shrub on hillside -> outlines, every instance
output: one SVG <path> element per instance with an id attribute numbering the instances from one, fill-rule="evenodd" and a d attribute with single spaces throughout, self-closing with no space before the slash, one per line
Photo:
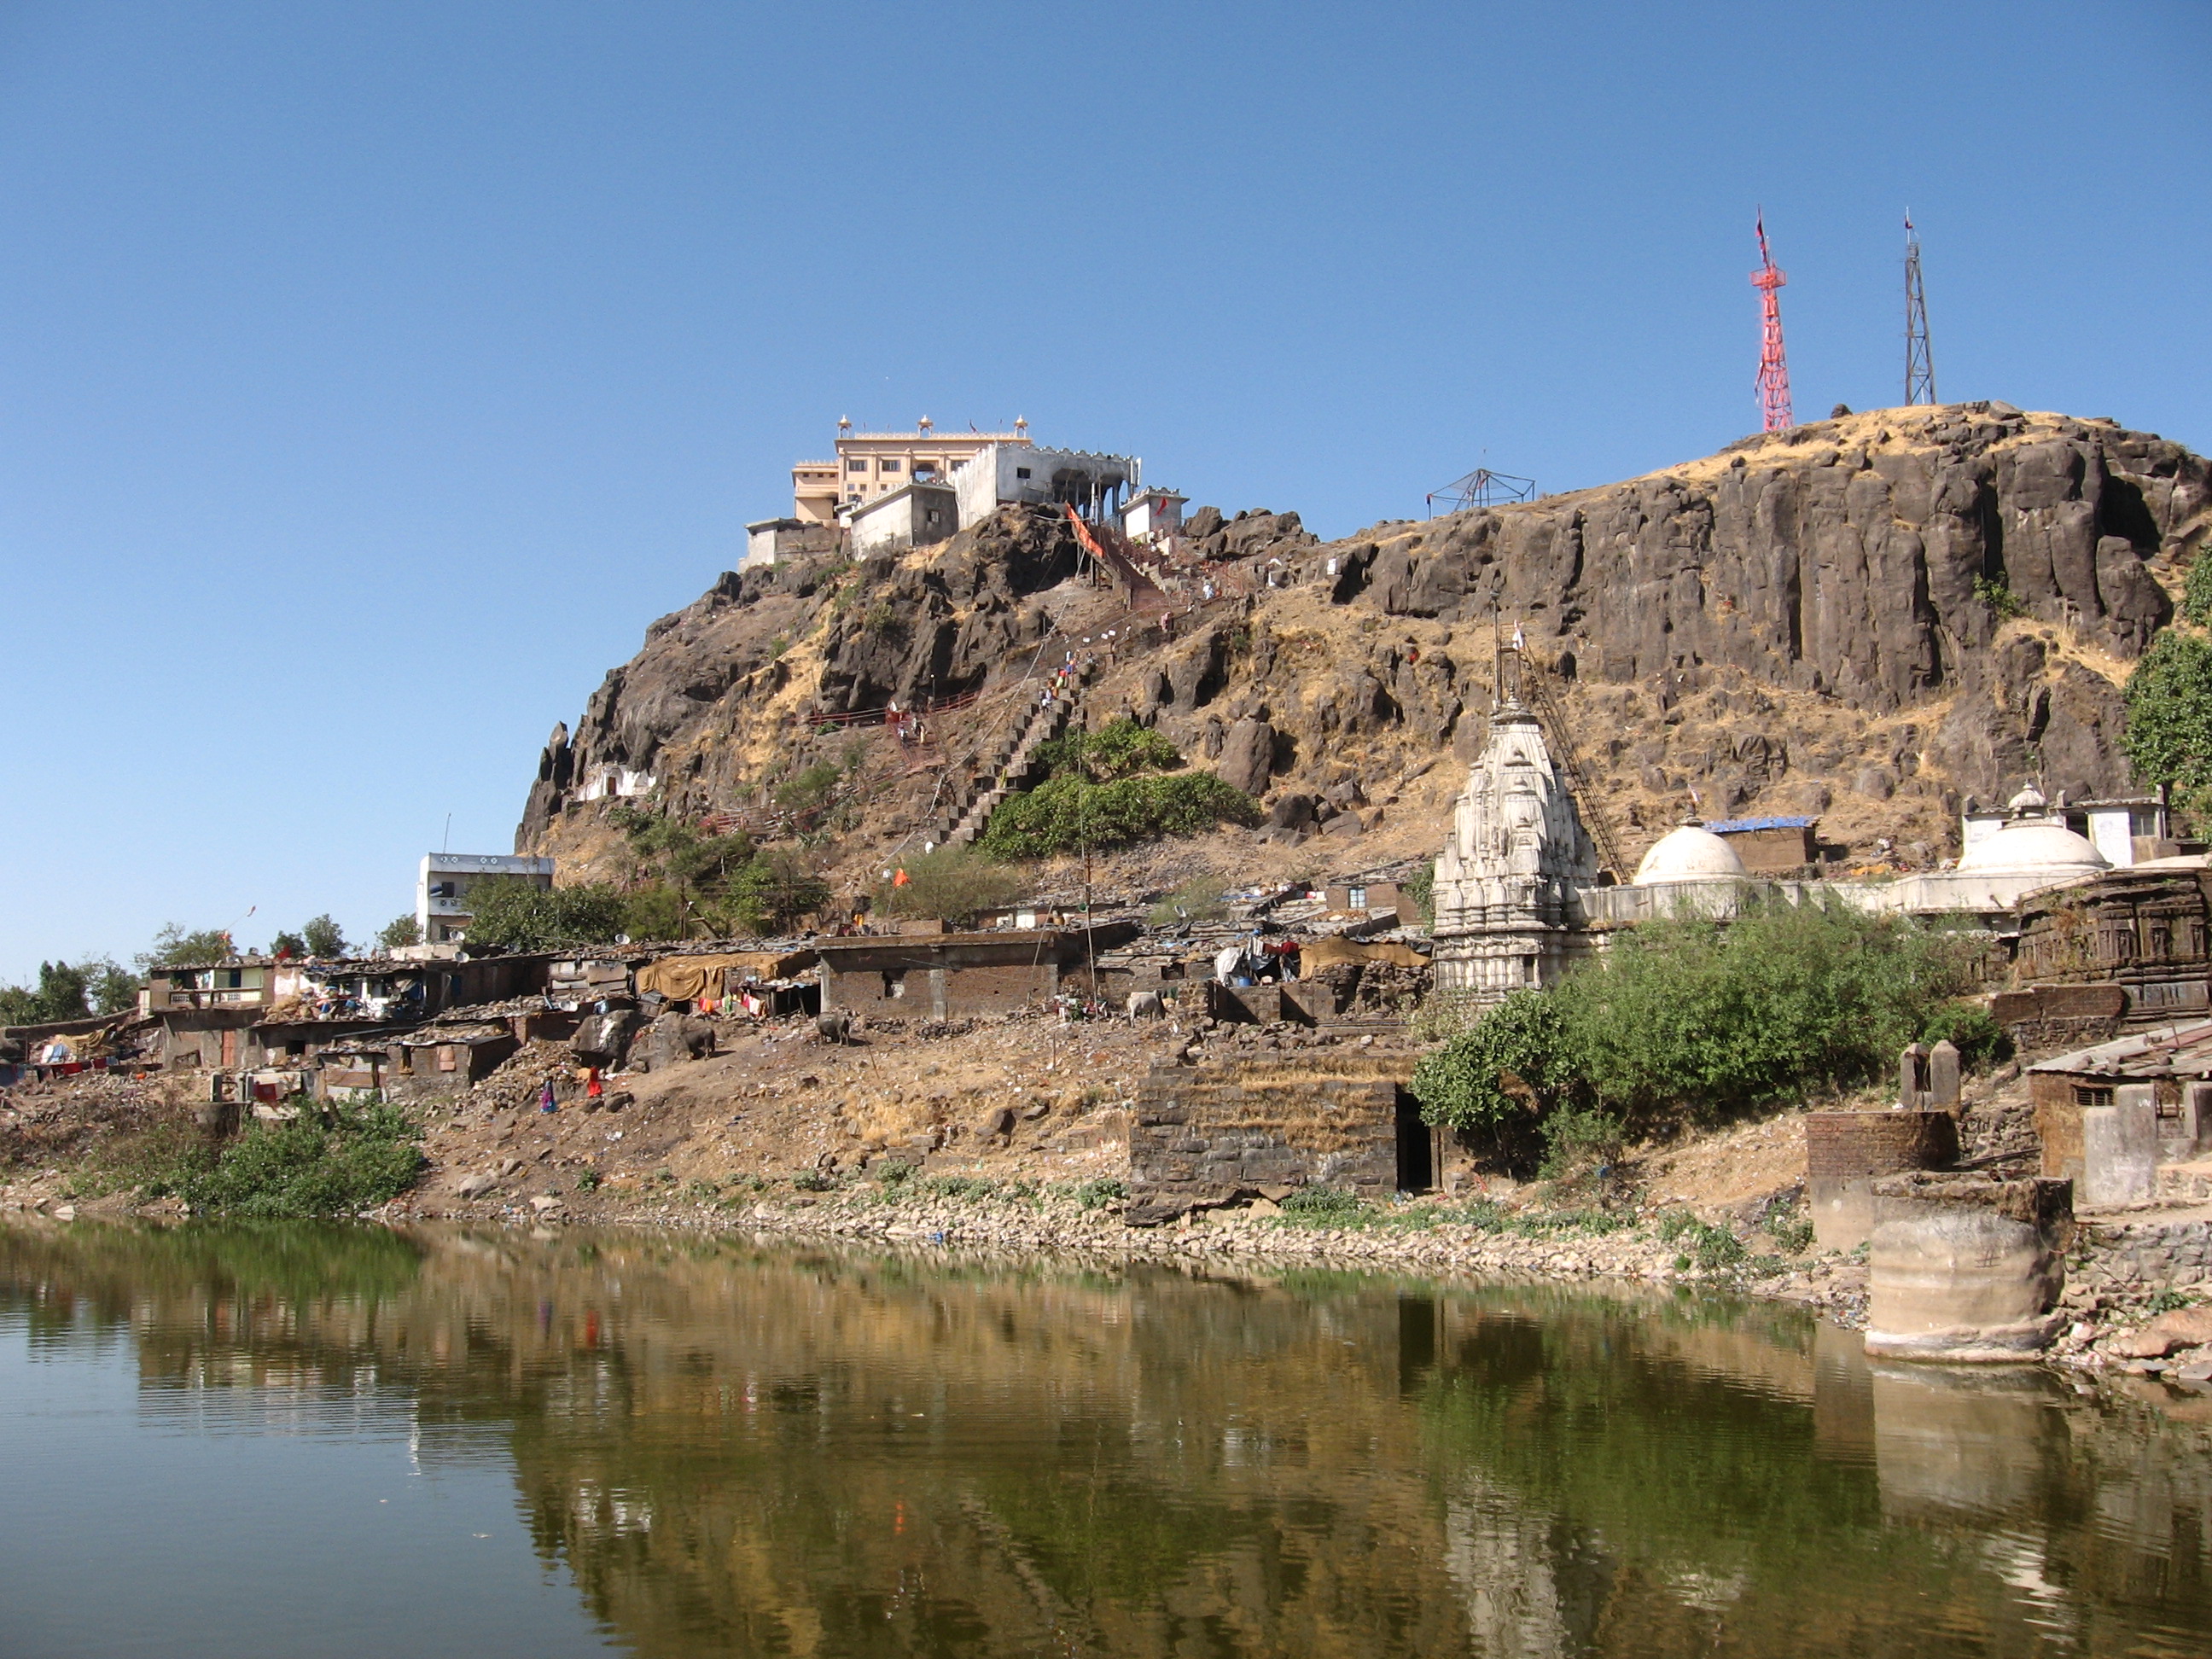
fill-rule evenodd
<path id="1" fill-rule="evenodd" d="M 1117 717 L 1093 732 L 1075 729 L 1038 746 L 1036 758 L 1042 769 L 1050 775 L 1081 775 L 1098 783 L 1149 772 L 1170 771 L 1183 764 L 1181 753 L 1166 736 L 1139 725 L 1126 715 Z"/>

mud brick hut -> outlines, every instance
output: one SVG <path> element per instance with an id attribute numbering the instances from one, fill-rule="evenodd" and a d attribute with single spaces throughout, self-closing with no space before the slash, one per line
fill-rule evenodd
<path id="1" fill-rule="evenodd" d="M 1090 966 L 1098 955 L 1134 937 L 1134 924 L 1114 924 L 1087 929 L 886 934 L 819 938 L 812 945 L 821 957 L 822 1008 L 864 1014 L 943 1019 L 1007 1012 L 1045 1001 L 1064 991 L 1095 996 Z"/>

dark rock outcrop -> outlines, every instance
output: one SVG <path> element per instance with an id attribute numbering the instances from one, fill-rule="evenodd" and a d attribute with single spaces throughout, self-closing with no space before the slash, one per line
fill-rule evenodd
<path id="1" fill-rule="evenodd" d="M 1091 696 L 1097 714 L 1125 710 L 1246 790 L 1273 793 L 1270 832 L 1293 838 L 1334 822 L 1412 823 L 1391 789 L 1479 742 L 1490 705 L 1492 627 L 1523 632 L 1604 810 L 1632 841 L 1673 823 L 1689 791 L 1717 811 L 1806 812 L 1869 856 L 1942 856 L 1961 797 L 2002 798 L 2028 774 L 2077 795 L 2126 789 L 2118 677 L 2172 614 L 2169 592 L 2212 527 L 2212 469 L 2181 446 L 2115 426 L 1984 404 L 1865 412 L 1746 439 L 1712 457 L 1623 483 L 1424 521 L 1390 521 L 1323 547 L 1291 514 L 1196 512 L 1187 524 L 1190 548 L 1210 562 L 1178 604 L 1214 587 L 1224 596 L 1164 628 L 1130 617 L 1106 591 L 1073 583 L 1082 556 L 1063 515 L 1011 508 L 924 553 L 854 565 L 824 555 L 721 579 L 694 605 L 653 624 L 638 657 L 609 674 L 573 730 L 556 726 L 541 757 L 517 847 L 573 852 L 592 817 L 577 808 L 627 786 L 679 815 L 756 809 L 805 761 L 835 757 L 847 740 L 817 717 L 952 698 L 1020 678 L 1044 649 L 1106 650 Z M 963 733 L 936 721 L 945 776 L 988 759 L 989 732 Z M 1332 790 L 1362 779 L 1377 805 L 1365 814 Z M 909 820 L 869 824 L 894 842 Z"/>

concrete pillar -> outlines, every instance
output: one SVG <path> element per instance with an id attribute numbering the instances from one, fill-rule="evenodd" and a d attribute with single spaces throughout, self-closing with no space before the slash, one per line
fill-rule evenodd
<path id="1" fill-rule="evenodd" d="M 1898 1109 L 1919 1110 L 1926 1104 L 1925 1097 L 1928 1091 L 1928 1066 L 1929 1049 L 1916 1041 L 1903 1050 L 1899 1056 Z"/>
<path id="2" fill-rule="evenodd" d="M 2083 1207 L 2118 1207 L 2148 1202 L 2155 1194 L 2158 1157 L 2157 1128 L 2152 1085 L 2130 1084 L 2116 1089 L 2114 1106 L 2087 1108 L 2082 1113 L 2083 1172 L 2080 1194 Z"/>
<path id="3" fill-rule="evenodd" d="M 2212 1082 L 2187 1083 L 2182 1086 L 2181 1117 L 2172 1127 L 2172 1151 L 2166 1154 L 2169 1161 L 2187 1162 L 2212 1152 Z"/>
<path id="4" fill-rule="evenodd" d="M 1928 1071 L 1930 1097 L 1928 1103 L 1932 1109 L 1955 1112 L 1961 1099 L 1961 1069 L 1960 1051 L 1948 1038 L 1936 1042 L 1929 1051 Z"/>
<path id="5" fill-rule="evenodd" d="M 2033 1359 L 2064 1321 L 2056 1306 L 2064 1282 L 2063 1252 L 2072 1232 L 2072 1183 L 2045 1177 L 2014 1181 L 1922 1171 L 1889 1176 L 1873 1182 L 1874 1224 L 1869 1243 L 1869 1299 L 1865 1347 L 1869 1356 L 1966 1363 Z"/>

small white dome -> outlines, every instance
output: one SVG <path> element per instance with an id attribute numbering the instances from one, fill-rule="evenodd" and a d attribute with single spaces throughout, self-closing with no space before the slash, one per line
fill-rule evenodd
<path id="1" fill-rule="evenodd" d="M 2025 817 L 2013 820 L 1966 849 L 1956 867 L 1962 873 L 1999 874 L 2047 873 L 2055 880 L 2071 876 L 2092 874 L 2112 867 L 2088 840 L 2048 818 Z"/>
<path id="2" fill-rule="evenodd" d="M 1694 822 L 1680 825 L 1649 849 L 1639 864 L 1634 881 L 1639 885 L 1673 882 L 1746 878 L 1747 872 L 1740 857 L 1724 839 Z"/>
<path id="3" fill-rule="evenodd" d="M 2046 806 L 2045 799 L 2033 783 L 2030 782 L 2012 798 L 2008 805 L 2009 810 L 2016 816 L 2041 816 Z"/>

